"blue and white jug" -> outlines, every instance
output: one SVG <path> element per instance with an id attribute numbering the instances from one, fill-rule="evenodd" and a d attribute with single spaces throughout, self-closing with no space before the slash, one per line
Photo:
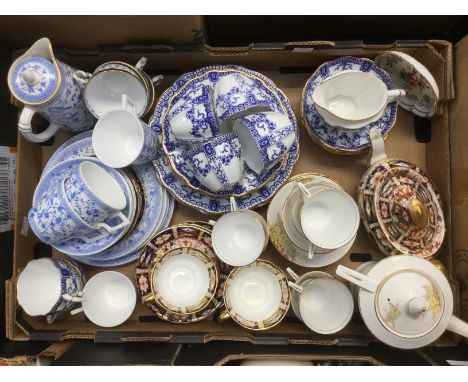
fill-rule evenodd
<path id="1" fill-rule="evenodd" d="M 93 128 L 95 120 L 87 108 L 84 101 L 84 85 L 74 79 L 73 74 L 76 69 L 55 59 L 49 38 L 41 38 L 27 52 L 16 60 L 10 68 L 8 75 L 8 84 L 11 92 L 15 98 L 24 104 L 18 125 L 19 130 L 26 139 L 32 142 L 44 142 L 50 138 L 61 128 L 69 132 L 78 133 Z M 31 120 L 35 113 L 39 114 L 51 123 L 46 130 L 38 134 L 32 133 Z"/>

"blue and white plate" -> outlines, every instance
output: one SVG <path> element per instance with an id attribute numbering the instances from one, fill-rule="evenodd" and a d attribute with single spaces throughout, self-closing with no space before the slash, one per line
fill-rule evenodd
<path id="1" fill-rule="evenodd" d="M 332 127 L 326 124 L 316 109 L 312 99 L 312 94 L 315 88 L 323 82 L 324 80 L 345 70 L 357 70 L 372 73 L 378 76 L 386 85 L 388 89 L 395 89 L 390 77 L 387 73 L 378 67 L 374 62 L 367 59 L 345 56 L 325 63 L 319 67 L 309 79 L 306 84 L 304 89 L 301 110 L 301 115 L 306 129 L 310 136 L 321 146 L 327 150 L 336 153 L 351 154 L 363 152 L 371 146 L 369 132 L 370 128 L 374 127 L 380 130 L 382 136 L 386 136 L 396 121 L 397 111 L 397 101 L 388 103 L 382 116 L 379 120 L 363 127 L 359 129 L 349 130 L 339 127 Z"/>
<path id="2" fill-rule="evenodd" d="M 276 105 L 275 109 L 287 114 L 295 127 L 297 122 L 288 99 L 268 78 L 260 74 L 238 66 L 228 65 L 230 66 L 209 66 L 187 74 L 181 77 L 168 89 L 161 96 L 156 107 L 151 123 L 152 128 L 157 132 L 161 141 L 165 115 L 168 109 L 168 104 L 171 99 L 188 81 L 192 81 L 194 87 L 213 84 L 220 76 L 235 72 L 240 72 L 255 76 L 269 87 L 274 90 L 268 93 L 272 99 L 270 103 Z M 209 196 L 202 192 L 189 187 L 186 183 L 175 174 L 166 156 L 161 151 L 154 162 L 158 171 L 160 180 L 180 202 L 206 213 L 218 214 L 230 211 L 230 202 L 228 196 L 222 197 Z M 259 206 L 267 202 L 288 178 L 298 157 L 299 151 L 299 144 L 298 139 L 285 156 L 281 165 L 274 175 L 263 186 L 235 199 L 240 209 L 249 209 Z M 190 93 L 185 95 L 190 98 Z"/>
<path id="3" fill-rule="evenodd" d="M 63 161 L 76 158 L 91 157 L 95 156 L 94 151 L 92 145 L 92 137 L 86 137 L 82 139 L 75 142 L 64 147 L 63 145 L 58 148 L 51 157 L 44 168 L 42 176 L 50 170 L 50 168 Z"/>
<path id="4" fill-rule="evenodd" d="M 73 144 L 86 138 L 91 138 L 93 133 L 93 130 L 87 130 L 87 131 L 77 134 L 73 136 L 56 149 L 55 151 L 49 159 L 49 160 L 46 166 L 43 170 L 43 175 L 46 171 L 47 166 L 49 163 L 53 163 L 57 164 L 59 162 L 55 160 L 55 157 L 61 153 L 64 149 Z M 70 159 L 72 158 L 67 158 Z"/>
<path id="5" fill-rule="evenodd" d="M 106 169 L 116 180 L 126 195 L 127 203 L 126 208 L 122 211 L 129 220 L 133 220 L 136 206 L 132 201 L 131 193 L 134 192 L 125 179 L 119 172 L 102 164 L 97 158 L 76 158 L 63 161 L 52 167 L 44 174 L 36 188 L 33 198 L 33 207 L 40 200 L 58 186 L 61 181 L 72 174 L 84 160 L 92 162 Z M 56 249 L 65 254 L 75 256 L 78 260 L 83 256 L 87 256 L 95 254 L 108 248 L 122 238 L 127 231 L 129 227 L 124 227 L 109 234 L 102 238 L 88 243 L 81 239 L 75 238 L 51 245 Z M 104 221 L 110 225 L 116 225 L 121 221 L 115 217 Z M 87 238 L 92 237 L 92 233 L 87 235 Z"/>

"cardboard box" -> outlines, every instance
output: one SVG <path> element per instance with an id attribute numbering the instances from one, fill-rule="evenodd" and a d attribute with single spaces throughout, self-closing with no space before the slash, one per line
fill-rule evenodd
<path id="1" fill-rule="evenodd" d="M 237 64 L 259 71 L 273 80 L 286 94 L 290 100 L 299 122 L 301 154 L 292 174 L 304 172 L 321 172 L 337 180 L 351 195 L 356 196 L 357 185 L 367 166 L 367 156 L 338 156 L 326 152 L 311 141 L 301 124 L 299 109 L 303 86 L 308 78 L 321 63 L 343 55 L 373 58 L 386 49 L 398 49 L 414 56 L 431 70 L 440 88 L 440 102 L 437 115 L 432 119 L 432 140 L 427 143 L 417 143 L 414 132 L 414 116 L 399 107 L 397 122 L 386 140 L 386 150 L 391 156 L 411 161 L 423 169 L 435 183 L 444 203 L 447 229 L 446 241 L 439 255 L 451 275 L 467 279 L 468 269 L 461 273 L 456 268 L 453 245 L 460 250 L 466 245 L 463 228 L 467 226 L 466 217 L 459 211 L 453 210 L 466 200 L 466 188 L 461 187 L 452 191 L 452 175 L 462 172 L 464 164 L 463 138 L 468 140 L 462 121 L 466 108 L 466 98 L 460 97 L 452 108 L 448 105 L 455 95 L 452 71 L 452 45 L 444 41 L 402 42 L 390 45 L 349 45 L 326 41 L 282 44 L 274 46 L 253 45 L 236 48 L 189 48 L 177 45 L 161 50 L 153 50 L 154 45 L 145 46 L 114 46 L 112 50 L 93 47 L 92 54 L 82 48 L 82 43 L 70 38 L 64 41 L 50 28 L 50 37 L 58 53 L 58 58 L 81 69 L 91 70 L 100 63 L 114 59 L 135 62 L 144 54 L 148 57 L 148 70 L 166 75 L 163 85 L 157 89 L 158 95 L 182 73 L 210 64 Z M 268 345 L 279 344 L 354 345 L 365 346 L 375 341 L 357 314 L 346 328 L 336 335 L 325 336 L 312 333 L 290 312 L 282 323 L 269 331 L 257 332 L 248 331 L 232 322 L 219 323 L 210 320 L 188 325 L 180 325 L 159 321 L 140 301 L 129 321 L 116 328 L 100 328 L 87 321 L 82 314 L 74 316 L 65 315 L 49 326 L 42 317 L 30 317 L 24 314 L 16 302 L 15 280 L 23 267 L 34 257 L 34 247 L 38 240 L 30 230 L 25 236 L 21 232 L 21 225 L 30 207 L 33 193 L 43 167 L 54 150 L 70 136 L 60 132 L 52 146 L 38 146 L 18 137 L 17 200 L 13 277 L 6 283 L 6 331 L 8 338 L 21 341 L 38 340 L 57 342 L 72 339 L 88 339 L 98 342 L 148 342 L 203 343 L 220 340 L 239 341 Z M 355 268 L 359 262 L 383 257 L 361 227 L 353 249 L 339 262 Z M 177 203 L 172 223 L 193 220 L 207 219 L 207 216 Z M 459 64 L 466 64 L 467 38 L 456 47 L 457 82 L 466 84 L 467 78 Z M 290 265 L 299 274 L 307 270 L 287 263 L 270 245 L 261 258 L 269 259 L 283 268 Z M 449 346 L 457 343 L 458 338 L 447 332 L 435 345 Z M 450 277 L 455 299 L 455 313 L 459 315 L 459 287 L 457 281 Z M 135 264 L 113 268 L 134 279 Z M 103 269 L 87 267 L 88 278 Z M 321 269 L 334 275 L 336 263 Z M 66 44 L 67 49 L 60 49 L 56 41 Z M 454 144 L 451 134 L 461 139 Z M 267 207 L 262 207 L 259 212 L 265 215 Z M 466 317 L 468 309 L 460 313 Z M 53 256 L 62 256 L 54 251 Z M 452 193 L 456 199 L 452 204 Z"/>

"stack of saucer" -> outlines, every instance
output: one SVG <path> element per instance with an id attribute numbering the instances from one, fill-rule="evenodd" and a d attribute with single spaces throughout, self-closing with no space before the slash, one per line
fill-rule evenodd
<path id="1" fill-rule="evenodd" d="M 359 224 L 359 211 L 355 202 L 335 181 L 320 174 L 301 174 L 294 177 L 278 191 L 270 204 L 267 215 L 267 221 L 270 228 L 270 238 L 276 249 L 287 259 L 296 264 L 307 267 L 320 267 L 328 265 L 338 260 L 348 252 L 354 242 Z"/>

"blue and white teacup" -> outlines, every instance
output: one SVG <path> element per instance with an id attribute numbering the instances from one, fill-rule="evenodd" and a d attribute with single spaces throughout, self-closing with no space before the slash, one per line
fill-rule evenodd
<path id="1" fill-rule="evenodd" d="M 243 176 L 244 166 L 244 160 L 239 141 L 236 134 L 232 133 L 228 133 L 211 139 L 207 142 L 196 147 L 188 151 L 185 155 L 188 164 L 192 169 L 197 179 L 206 187 L 213 191 L 218 191 L 231 186 L 239 182 Z"/>
<path id="2" fill-rule="evenodd" d="M 214 90 L 214 102 L 215 110 L 220 126 L 221 132 L 229 131 L 232 124 L 235 119 L 241 116 L 262 111 L 267 111 L 272 110 L 270 103 L 264 90 L 264 85 L 257 79 L 252 78 L 240 73 L 232 73 L 222 77 L 216 82 Z"/>
<path id="3" fill-rule="evenodd" d="M 25 268 L 20 274 L 17 281 L 17 299 L 19 304 L 28 315 L 33 316 L 46 316 L 47 322 L 52 323 L 59 313 L 70 310 L 75 302 L 79 302 L 84 285 L 84 270 L 76 263 L 71 260 L 46 258 L 33 260 L 28 263 Z"/>
<path id="4" fill-rule="evenodd" d="M 64 185 L 65 180 L 62 180 L 58 187 L 51 190 L 50 194 L 46 195 L 38 204 L 29 210 L 28 215 L 29 225 L 38 238 L 43 242 L 50 245 L 73 238 L 78 238 L 88 243 L 93 242 L 108 235 L 107 231 L 111 232 L 114 229 L 105 223 L 99 223 L 93 226 L 85 222 L 74 210 L 70 204 L 65 194 Z M 96 233 L 97 230 L 98 233 L 88 238 L 87 234 Z"/>
<path id="5" fill-rule="evenodd" d="M 120 218 L 121 223 L 111 228 L 111 233 L 130 224 L 129 220 L 121 211 L 126 207 L 127 203 L 126 196 L 113 176 L 102 167 L 94 163 L 88 161 L 84 161 L 77 167 L 77 171 L 65 180 L 64 187 L 66 196 L 74 211 L 87 223 L 91 225 L 97 224 L 109 218 L 116 217 Z"/>
<path id="6" fill-rule="evenodd" d="M 102 116 L 98 121 L 95 126 L 92 137 L 92 142 L 94 151 L 99 160 L 109 167 L 118 168 L 146 163 L 155 159 L 158 145 L 156 132 L 147 124 L 138 118 L 134 102 L 126 95 L 122 95 L 122 109 L 110 111 Z"/>
<path id="7" fill-rule="evenodd" d="M 296 131 L 294 126 L 286 115 L 276 112 L 261 112 L 238 118 L 235 122 L 233 128 L 234 132 L 238 134 L 239 139 L 247 165 L 255 172 L 259 174 L 270 168 L 278 162 L 292 146 L 296 139 Z"/>
<path id="8" fill-rule="evenodd" d="M 170 111 L 170 116 L 169 123 L 171 132 L 175 138 L 182 141 L 191 142 L 204 141 L 218 134 L 217 121 L 213 108 L 211 97 L 212 89 L 206 86 L 201 89 L 201 94 L 192 100 L 187 101 L 172 113 Z"/>

